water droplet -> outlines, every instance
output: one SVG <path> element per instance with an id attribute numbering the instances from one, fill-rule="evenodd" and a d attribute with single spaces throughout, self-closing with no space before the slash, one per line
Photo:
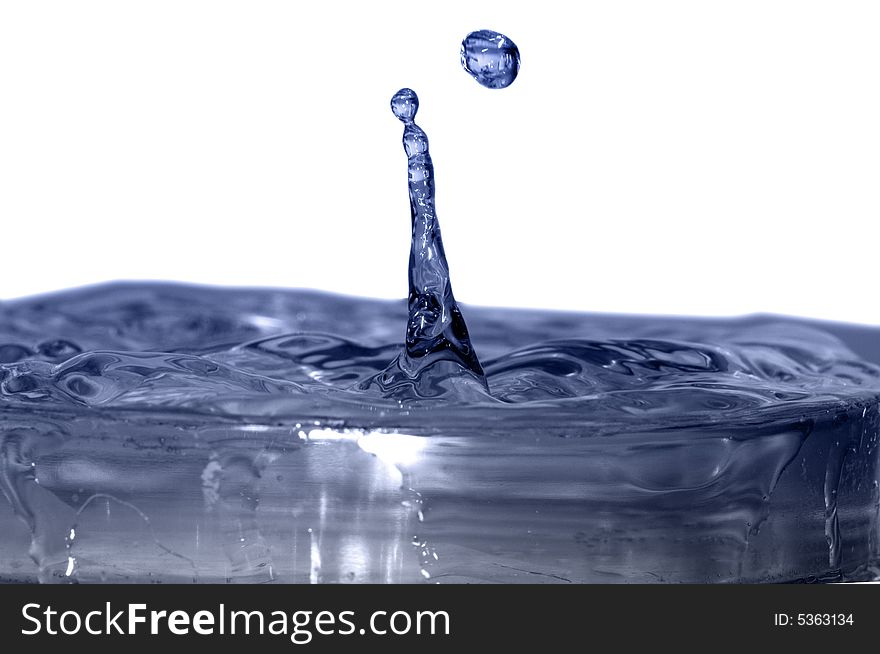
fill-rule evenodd
<path id="1" fill-rule="evenodd" d="M 520 55 L 517 46 L 505 35 L 489 30 L 481 30 L 469 33 L 462 42 L 461 51 L 461 63 L 465 70 L 478 82 L 487 88 L 494 89 L 504 88 L 512 84 L 518 74 L 520 66 Z"/>
<path id="2" fill-rule="evenodd" d="M 418 98 L 415 92 L 408 88 L 403 88 L 393 95 L 391 102 L 392 111 L 397 118 L 406 124 L 412 123 L 418 110 L 419 104 Z"/>

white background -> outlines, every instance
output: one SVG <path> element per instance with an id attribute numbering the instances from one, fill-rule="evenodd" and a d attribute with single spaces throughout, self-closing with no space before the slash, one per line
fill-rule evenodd
<path id="1" fill-rule="evenodd" d="M 744 1 L 544 2 L 188 2 L 78 2 L 1 2 L 0 9 L 0 297 L 7 298 L 111 279 L 172 279 L 215 284 L 297 286 L 384 297 L 405 296 L 409 222 L 401 126 L 388 109 L 389 98 L 401 86 L 412 86 L 422 99 L 418 122 L 429 134 L 437 176 L 438 208 L 457 297 L 467 303 L 629 312 L 724 314 L 765 311 L 880 324 L 877 288 L 880 157 L 880 2 Z M 459 43 L 465 34 L 480 27 L 503 31 L 521 47 L 522 74 L 511 88 L 492 92 L 479 86 L 459 66 Z"/>

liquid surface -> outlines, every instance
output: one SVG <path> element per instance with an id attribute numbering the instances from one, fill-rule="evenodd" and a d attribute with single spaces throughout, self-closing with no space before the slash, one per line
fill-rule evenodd
<path id="1" fill-rule="evenodd" d="M 231 414 L 323 414 L 341 414 L 356 426 L 398 425 L 416 409 L 452 404 L 423 427 L 455 422 L 458 410 L 470 421 L 479 416 L 523 420 L 543 428 L 566 421 L 557 416 L 577 411 L 579 422 L 564 428 L 589 434 L 616 428 L 616 423 L 650 420 L 650 424 L 723 422 L 747 415 L 796 415 L 831 401 L 873 396 L 880 388 L 880 368 L 864 360 L 820 326 L 788 320 L 755 319 L 739 321 L 629 318 L 533 311 L 470 309 L 469 316 L 491 394 L 462 398 L 455 395 L 388 397 L 364 385 L 407 351 L 398 338 L 408 319 L 406 305 L 304 291 L 246 290 L 131 283 L 74 290 L 0 305 L 0 387 L 4 406 L 166 407 Z"/>
<path id="2" fill-rule="evenodd" d="M 779 581 L 875 577 L 880 563 L 880 498 L 878 460 L 880 352 L 876 330 L 761 318 L 719 321 L 460 308 L 454 297 L 435 208 L 434 170 L 425 133 L 415 122 L 419 98 L 408 88 L 392 97 L 392 113 L 403 123 L 412 232 L 406 304 L 300 291 L 206 288 L 150 283 L 112 284 L 0 304 L 0 491 L 0 579 L 20 581 L 413 582 Z"/>
<path id="3" fill-rule="evenodd" d="M 483 86 L 491 89 L 498 89 L 507 87 L 513 83 L 518 74 L 520 66 L 520 54 L 518 49 L 511 39 L 504 35 L 490 30 L 478 30 L 467 35 L 461 44 L 461 62 L 464 69 L 479 83 Z"/>
<path id="4" fill-rule="evenodd" d="M 869 578 L 878 556 L 877 432 L 878 362 L 877 331 L 760 317 L 723 321 L 466 308 L 473 347 L 480 353 L 490 394 L 431 393 L 389 397 L 371 381 L 406 352 L 399 335 L 408 318 L 408 303 L 368 300 L 305 291 L 213 288 L 131 282 L 77 290 L 0 304 L 0 470 L 3 579 L 54 581 L 507 581 L 554 583 L 593 581 L 756 581 L 814 578 Z"/>

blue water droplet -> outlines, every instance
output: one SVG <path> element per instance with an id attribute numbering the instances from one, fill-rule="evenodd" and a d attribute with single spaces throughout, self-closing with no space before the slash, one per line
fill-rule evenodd
<path id="1" fill-rule="evenodd" d="M 504 88 L 510 85 L 516 79 L 520 65 L 520 55 L 517 46 L 505 35 L 489 30 L 478 30 L 467 35 L 463 41 L 461 48 L 461 61 L 464 68 L 469 74 L 483 86 L 493 89 Z"/>
<path id="2" fill-rule="evenodd" d="M 412 123 L 418 110 L 419 104 L 418 98 L 415 92 L 408 88 L 403 88 L 393 95 L 391 102 L 391 107 L 394 114 L 397 118 L 406 124 Z"/>

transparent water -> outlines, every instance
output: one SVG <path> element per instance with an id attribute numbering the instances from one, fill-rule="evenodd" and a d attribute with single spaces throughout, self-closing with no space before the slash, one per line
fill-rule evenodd
<path id="1" fill-rule="evenodd" d="M 380 582 L 707 582 L 869 579 L 878 572 L 880 343 L 877 330 L 777 318 L 710 320 L 461 308 L 453 296 L 435 208 L 433 170 L 426 133 L 415 124 L 419 98 L 405 88 L 392 98 L 393 113 L 403 124 L 413 231 L 407 303 L 389 302 L 298 290 L 226 289 L 152 283 L 119 283 L 0 303 L 0 518 L 0 578 L 7 581 Z"/>
<path id="2" fill-rule="evenodd" d="M 521 60 L 518 48 L 509 37 L 491 30 L 479 30 L 468 34 L 462 42 L 461 49 L 461 62 L 464 69 L 478 82 L 485 87 L 492 89 L 504 88 L 512 84 L 518 74 Z"/>
<path id="3" fill-rule="evenodd" d="M 227 289 L 132 283 L 82 289 L 3 304 L 0 313 L 0 488 L 0 573 L 13 580 L 318 581 L 757 581 L 870 576 L 878 557 L 878 379 L 876 331 L 852 329 L 832 335 L 826 325 L 762 318 L 714 321 L 466 308 L 473 341 L 481 355 L 491 397 L 401 400 L 363 386 L 401 353 L 400 332 L 408 317 L 405 304 L 300 291 Z"/>

